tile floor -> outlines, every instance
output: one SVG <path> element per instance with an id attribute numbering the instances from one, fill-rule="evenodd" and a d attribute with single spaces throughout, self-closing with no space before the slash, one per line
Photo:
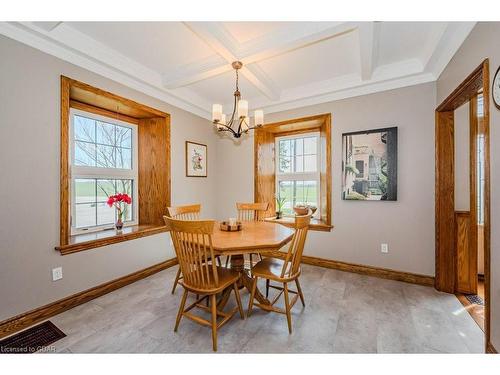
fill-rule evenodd
<path id="1" fill-rule="evenodd" d="M 455 296 L 438 292 L 432 288 L 311 266 L 304 266 L 301 281 L 306 300 L 305 309 L 298 301 L 293 310 L 292 319 L 294 332 L 289 336 L 285 315 L 267 313 L 255 308 L 251 317 L 241 320 L 238 314 L 218 332 L 218 353 L 241 353 L 483 353 L 483 333 Z M 211 333 L 209 328 L 200 326 L 187 319 L 182 320 L 178 332 L 174 334 L 173 329 L 182 289 L 178 288 L 174 296 L 169 293 L 177 268 L 173 267 L 51 318 L 52 322 L 68 335 L 54 344 L 57 352 L 76 353 L 192 353 L 211 352 Z M 248 292 L 241 290 L 245 311 L 248 301 Z M 226 309 L 235 304 L 233 296 Z"/>

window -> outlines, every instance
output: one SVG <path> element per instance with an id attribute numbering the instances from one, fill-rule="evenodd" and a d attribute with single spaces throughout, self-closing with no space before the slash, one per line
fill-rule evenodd
<path id="1" fill-rule="evenodd" d="M 71 144 L 69 157 L 71 172 L 71 234 L 111 228 L 116 221 L 116 209 L 109 207 L 106 203 L 108 196 L 119 193 L 128 193 L 132 198 L 132 204 L 126 207 L 124 218 L 124 225 L 138 224 L 138 191 L 137 193 L 138 177 L 137 126 L 126 122 L 71 108 L 70 115 L 70 136 Z"/>
<path id="2" fill-rule="evenodd" d="M 319 207 L 320 183 L 320 163 L 319 140 L 319 132 L 309 133 L 289 136 L 275 137 L 277 154 L 276 171 L 276 195 L 285 199 L 283 210 L 284 215 L 290 216 L 294 214 L 293 207 L 297 204 L 302 203 L 316 206 L 318 209 L 314 216 L 319 219 L 321 216 Z"/>

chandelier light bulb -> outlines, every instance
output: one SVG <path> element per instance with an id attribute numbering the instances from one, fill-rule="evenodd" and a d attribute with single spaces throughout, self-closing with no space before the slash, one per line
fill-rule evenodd
<path id="1" fill-rule="evenodd" d="M 249 116 L 248 115 L 248 101 L 244 100 L 239 100 L 238 103 L 238 117 L 240 118 Z"/>
<path id="2" fill-rule="evenodd" d="M 255 126 L 262 126 L 264 123 L 264 115 L 263 110 L 255 110 L 254 113 L 254 120 Z"/>
<path id="3" fill-rule="evenodd" d="M 221 121 L 222 117 L 222 105 L 220 104 L 213 104 L 212 113 L 212 122 Z"/>

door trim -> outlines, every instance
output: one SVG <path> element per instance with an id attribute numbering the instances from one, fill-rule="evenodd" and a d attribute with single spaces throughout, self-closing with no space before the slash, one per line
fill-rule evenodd
<path id="1" fill-rule="evenodd" d="M 485 352 L 490 340 L 490 143 L 489 120 L 490 87 L 489 74 L 489 60 L 485 59 L 436 109 L 435 124 L 436 137 L 435 142 L 436 161 L 435 168 L 435 256 L 436 260 L 435 267 L 435 289 L 450 293 L 455 293 L 456 267 L 456 255 L 454 251 L 454 229 L 450 231 L 455 225 L 450 221 L 454 216 L 454 134 L 453 111 L 476 96 L 479 91 L 483 90 L 485 151 L 484 224 L 485 291 Z"/>

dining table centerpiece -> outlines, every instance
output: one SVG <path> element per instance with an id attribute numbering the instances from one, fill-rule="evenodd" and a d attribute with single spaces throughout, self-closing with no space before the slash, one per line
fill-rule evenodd
<path id="1" fill-rule="evenodd" d="M 117 231 L 121 231 L 123 227 L 123 217 L 126 212 L 127 206 L 132 203 L 132 198 L 128 194 L 124 193 L 119 193 L 108 197 L 107 203 L 110 208 L 115 207 L 117 215 L 116 214 L 117 221 L 116 219 L 115 227 Z"/>

